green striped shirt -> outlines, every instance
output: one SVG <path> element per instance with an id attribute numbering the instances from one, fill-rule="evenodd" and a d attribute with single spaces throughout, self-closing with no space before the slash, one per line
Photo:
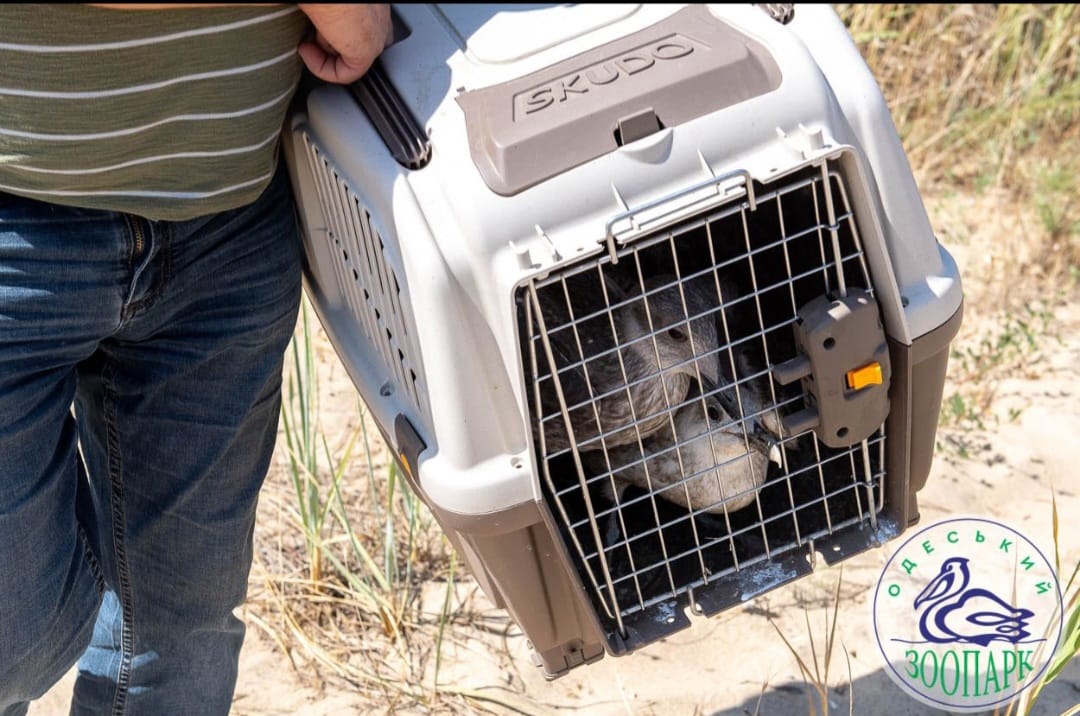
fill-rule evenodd
<path id="1" fill-rule="evenodd" d="M 0 4 L 0 191 L 55 203 L 128 212 L 156 219 L 180 220 L 246 205 L 258 197 L 274 173 L 282 122 L 303 68 L 296 48 L 310 24 L 296 6 L 188 8 L 160 10 L 115 10 L 68 4 Z"/>

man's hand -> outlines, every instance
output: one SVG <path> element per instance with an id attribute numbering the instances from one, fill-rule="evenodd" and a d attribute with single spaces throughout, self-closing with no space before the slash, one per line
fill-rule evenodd
<path id="1" fill-rule="evenodd" d="M 389 4 L 298 4 L 299 8 L 308 16 L 316 30 L 315 42 L 303 42 L 297 50 L 308 69 L 317 77 L 329 82 L 347 84 L 359 79 L 368 69 L 392 38 L 392 28 Z"/>

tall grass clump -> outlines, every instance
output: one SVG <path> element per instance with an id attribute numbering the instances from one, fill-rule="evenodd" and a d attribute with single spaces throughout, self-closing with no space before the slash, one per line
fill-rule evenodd
<path id="1" fill-rule="evenodd" d="M 998 191 L 997 215 L 982 216 L 982 220 L 998 223 L 1003 215 L 1018 210 L 1030 211 L 1032 226 L 1024 228 L 1039 245 L 1032 254 L 1046 271 L 1045 278 L 1074 282 L 1080 261 L 1080 35 L 1080 8 L 1072 4 L 853 4 L 835 6 L 881 87 L 923 192 Z"/>
<path id="2" fill-rule="evenodd" d="M 1077 110 L 1080 106 L 1080 9 L 1070 4 L 1044 5 L 856 4 L 837 6 L 843 19 L 881 86 L 914 168 L 930 183 L 973 183 L 990 172 L 994 179 L 1008 183 L 1021 179 L 1014 172 L 1028 149 L 1056 153 L 1060 146 L 1078 141 Z"/>
<path id="3" fill-rule="evenodd" d="M 276 502 L 285 519 L 274 536 L 276 552 L 262 539 L 257 557 L 264 581 L 248 618 L 274 639 L 301 675 L 319 681 L 332 674 L 370 695 L 381 707 L 431 706 L 441 692 L 456 693 L 438 682 L 438 665 L 448 624 L 462 620 L 461 605 L 453 593 L 454 565 L 446 539 L 421 500 L 410 490 L 356 397 L 330 412 L 323 402 L 319 378 L 327 363 L 326 356 L 320 356 L 306 297 L 287 358 L 282 394 L 280 450 L 288 489 L 264 492 L 264 498 Z M 437 603 L 423 599 L 424 585 L 445 585 Z M 323 428 L 328 419 L 334 421 L 331 431 Z"/>
<path id="4" fill-rule="evenodd" d="M 843 569 L 841 565 L 838 575 L 835 590 L 831 597 L 832 619 L 830 624 L 828 607 L 824 610 L 825 623 L 821 639 L 823 646 L 820 661 L 807 606 L 803 606 L 807 638 L 809 642 L 810 652 L 805 660 L 773 619 L 768 620 L 789 652 L 794 657 L 806 686 L 807 710 L 808 716 L 827 716 L 834 712 L 830 702 L 829 672 L 833 657 L 841 596 L 840 592 L 843 579 Z M 841 643 L 847 665 L 848 691 L 848 713 L 853 716 L 855 712 L 854 688 L 850 685 L 851 677 L 851 668 L 850 655 L 845 646 Z"/>
<path id="5" fill-rule="evenodd" d="M 1008 704 L 1004 711 L 1004 716 L 1032 716 L 1034 708 L 1044 688 L 1054 681 L 1074 658 L 1080 655 L 1080 583 L 1076 580 L 1080 572 L 1080 559 L 1068 570 L 1069 575 L 1066 580 L 1062 571 L 1059 515 L 1055 491 L 1051 491 L 1051 521 L 1054 550 L 1054 567 L 1061 587 L 1063 629 L 1057 644 L 1044 643 L 1036 653 L 1036 658 L 1042 658 L 1041 647 L 1053 649 L 1046 669 L 1035 684 Z M 1075 716 L 1080 713 L 1080 702 L 1065 711 L 1060 716 Z"/>

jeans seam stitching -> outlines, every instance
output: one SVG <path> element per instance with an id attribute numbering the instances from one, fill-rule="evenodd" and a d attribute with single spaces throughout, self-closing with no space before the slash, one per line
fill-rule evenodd
<path id="1" fill-rule="evenodd" d="M 133 272 L 134 268 L 135 250 L 135 223 L 139 218 L 127 213 L 122 214 L 127 233 L 128 254 L 125 263 L 128 276 Z M 126 294 L 121 304 L 119 322 L 117 328 L 122 328 L 129 320 L 136 307 L 127 303 Z"/>
<path id="2" fill-rule="evenodd" d="M 162 270 L 161 279 L 156 288 L 154 295 L 155 303 L 165 291 L 170 283 L 172 266 L 172 251 L 173 223 L 162 224 L 161 239 Z"/>
<path id="3" fill-rule="evenodd" d="M 99 598 L 103 595 L 106 585 L 103 570 L 90 544 L 90 540 L 82 526 L 78 524 L 77 529 L 78 536 L 83 549 L 84 558 L 89 566 L 92 575 L 95 580 Z"/>
<path id="4" fill-rule="evenodd" d="M 133 600 L 124 545 L 124 536 L 126 525 L 123 503 L 122 466 L 119 447 L 119 438 L 115 412 L 117 398 L 110 365 L 102 369 L 104 393 L 103 421 L 107 432 L 108 466 L 110 481 L 111 517 L 117 576 L 117 590 L 121 605 L 121 658 L 117 678 L 117 683 L 112 712 L 114 716 L 123 716 L 125 709 L 133 657 Z"/>

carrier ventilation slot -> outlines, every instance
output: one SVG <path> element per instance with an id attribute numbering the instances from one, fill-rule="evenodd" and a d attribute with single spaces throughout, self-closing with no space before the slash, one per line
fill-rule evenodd
<path id="1" fill-rule="evenodd" d="M 402 310 L 400 284 L 381 235 L 373 224 L 369 211 L 338 170 L 305 131 L 303 137 L 326 223 L 337 283 L 341 288 L 349 311 L 379 356 L 394 385 L 408 396 L 408 400 L 424 415 L 429 414 L 421 366 L 411 357 L 419 354 L 415 346 L 411 317 Z"/>

